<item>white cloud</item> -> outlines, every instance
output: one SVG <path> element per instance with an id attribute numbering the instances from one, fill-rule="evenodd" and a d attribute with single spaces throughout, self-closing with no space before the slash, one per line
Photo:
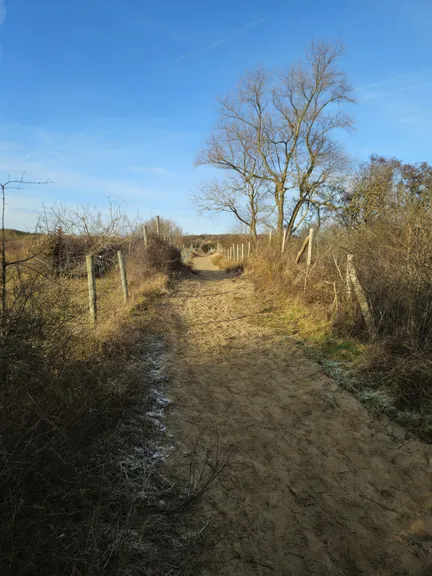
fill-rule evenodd
<path id="1" fill-rule="evenodd" d="M 6 5 L 5 0 L 0 0 L 0 25 L 5 21 L 7 12 L 6 9 Z"/>
<path id="2" fill-rule="evenodd" d="M 388 77 L 375 82 L 360 85 L 355 88 L 358 98 L 360 102 L 365 101 L 384 99 L 408 92 L 421 91 L 430 87 L 432 80 L 432 68 L 428 67 L 424 69 L 400 74 Z"/>
<path id="3" fill-rule="evenodd" d="M 244 25 L 240 28 L 234 31 L 230 34 L 226 36 L 216 40 L 210 44 L 200 48 L 191 51 L 180 56 L 173 60 L 172 64 L 176 64 L 191 57 L 213 49 L 221 45 L 235 37 L 245 32 L 250 29 L 254 28 L 262 24 L 270 19 L 272 17 L 268 16 L 258 20 L 250 22 Z"/>

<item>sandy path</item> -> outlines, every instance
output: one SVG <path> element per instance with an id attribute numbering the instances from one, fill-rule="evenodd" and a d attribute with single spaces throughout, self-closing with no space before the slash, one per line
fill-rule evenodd
<path id="1" fill-rule="evenodd" d="M 406 436 L 404 431 L 388 423 L 376 420 L 349 394 L 341 390 L 285 335 L 257 324 L 253 317 L 262 312 L 254 301 L 251 284 L 243 277 L 228 278 L 211 264 L 209 256 L 193 261 L 201 276 L 182 281 L 170 302 L 170 313 L 175 322 L 170 344 L 175 408 L 171 416 L 171 426 L 186 435 L 193 426 L 209 451 L 219 444 L 223 450 L 235 452 L 235 460 L 209 496 L 210 505 L 227 524 L 228 540 L 220 546 L 214 559 L 222 561 L 206 574 L 243 575 L 277 574 L 282 575 L 416 575 L 432 574 L 431 541 L 432 494 L 431 490 L 432 448 Z"/>

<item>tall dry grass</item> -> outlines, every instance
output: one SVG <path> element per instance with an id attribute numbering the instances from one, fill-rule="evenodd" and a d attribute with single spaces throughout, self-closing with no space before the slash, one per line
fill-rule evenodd
<path id="1" fill-rule="evenodd" d="M 159 433 L 145 418 L 145 412 L 153 408 L 155 379 L 151 360 L 161 347 L 153 345 L 161 339 L 154 322 L 157 298 L 165 291 L 172 271 L 181 269 L 180 252 L 163 242 L 154 240 L 147 250 L 138 246 L 126 256 L 131 298 L 127 305 L 123 301 L 116 268 L 98 282 L 100 311 L 97 325 L 93 328 L 87 319 L 86 279 L 58 277 L 41 273 L 38 267 L 19 271 L 10 280 L 10 305 L 0 328 L 0 573 L 6 575 L 24 575 L 192 574 L 199 570 L 203 550 L 215 540 L 216 533 L 210 524 L 198 524 L 192 513 L 197 500 L 221 470 L 223 462 L 201 461 L 200 481 L 183 485 L 172 480 L 154 457 Z"/>

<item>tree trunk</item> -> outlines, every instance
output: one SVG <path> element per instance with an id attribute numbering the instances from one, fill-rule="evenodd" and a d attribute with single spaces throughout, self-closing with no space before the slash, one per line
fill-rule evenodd
<path id="1" fill-rule="evenodd" d="M 283 186 L 277 183 L 275 192 L 277 211 L 277 219 L 276 234 L 279 239 L 281 239 L 283 235 L 284 231 L 284 198 L 285 192 Z"/>
<path id="2" fill-rule="evenodd" d="M 255 241 L 257 237 L 257 224 L 255 215 L 252 215 L 251 220 L 250 227 L 250 234 L 253 238 Z"/>
<path id="3" fill-rule="evenodd" d="M 289 221 L 287 228 L 287 239 L 288 239 L 292 236 L 295 224 L 295 222 L 299 213 L 304 202 L 305 201 L 301 199 L 299 200 L 298 200 L 294 208 Z"/>

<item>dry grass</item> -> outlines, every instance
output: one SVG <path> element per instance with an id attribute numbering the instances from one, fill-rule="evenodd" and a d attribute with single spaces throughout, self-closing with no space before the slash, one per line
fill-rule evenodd
<path id="1" fill-rule="evenodd" d="M 365 390 L 381 391 L 385 402 L 375 406 L 415 429 L 423 438 L 432 439 L 432 389 L 430 385 L 432 362 L 432 288 L 429 280 L 432 275 L 432 227 L 426 216 L 421 223 L 417 214 L 415 224 L 406 216 L 403 220 L 347 232 L 337 227 L 320 233 L 313 247 L 314 259 L 309 271 L 303 261 L 296 265 L 295 257 L 301 244 L 301 238 L 292 238 L 282 258 L 277 247 L 266 247 L 254 255 L 247 267 L 257 287 L 257 293 L 275 310 L 274 321 L 322 353 L 328 358 L 335 358 L 359 376 L 362 382 L 354 387 L 366 398 Z M 376 329 L 376 338 L 372 341 L 368 333 L 358 303 L 347 298 L 345 269 L 347 252 L 353 254 L 358 277 L 366 293 Z"/>
<path id="2" fill-rule="evenodd" d="M 215 253 L 211 258 L 212 263 L 228 273 L 236 271 L 241 271 L 244 267 L 243 263 L 238 263 L 226 258 L 223 254 L 219 253 Z"/>
<path id="3" fill-rule="evenodd" d="M 225 465 L 219 456 L 211 461 L 194 455 L 195 467 L 200 467 L 199 481 L 175 482 L 166 474 L 171 467 L 161 467 L 164 442 L 159 427 L 145 416 L 146 412 L 159 409 L 160 397 L 157 391 L 164 379 L 158 367 L 163 363 L 163 342 L 154 322 L 158 298 L 165 293 L 172 270 L 179 268 L 177 252 L 158 243 L 153 255 L 151 246 L 144 255 L 138 250 L 129 255 L 127 263 L 130 285 L 130 300 L 124 303 L 116 269 L 97 281 L 99 300 L 99 320 L 94 328 L 88 321 L 86 279 L 45 276 L 28 269 L 9 278 L 10 308 L 0 329 L 0 410 L 0 519 L 0 573 L 7 575 L 63 575 L 192 574 L 199 570 L 203 552 L 218 538 L 216 527 L 193 512 L 198 499 Z"/>

